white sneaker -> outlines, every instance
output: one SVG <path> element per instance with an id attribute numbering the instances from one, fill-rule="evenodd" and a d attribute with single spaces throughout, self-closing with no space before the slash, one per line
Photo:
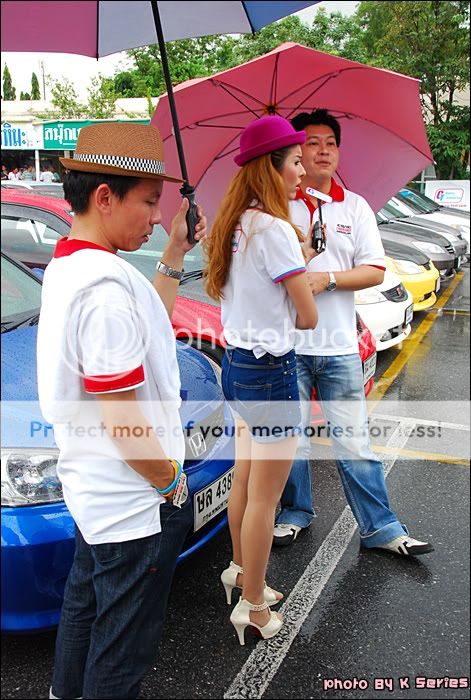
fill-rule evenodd
<path id="1" fill-rule="evenodd" d="M 430 543 L 422 542 L 410 537 L 409 535 L 402 535 L 387 543 L 375 546 L 378 549 L 384 549 L 405 556 L 425 554 L 434 551 L 434 547 Z"/>
<path id="2" fill-rule="evenodd" d="M 277 546 L 286 546 L 292 543 L 297 537 L 302 528 L 296 525 L 292 524 L 283 524 L 276 524 L 274 528 L 273 539 L 273 544 Z"/>

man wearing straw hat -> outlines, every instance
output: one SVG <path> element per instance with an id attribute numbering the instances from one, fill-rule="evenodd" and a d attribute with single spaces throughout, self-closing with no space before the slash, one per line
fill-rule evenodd
<path id="1" fill-rule="evenodd" d="M 179 416 L 180 382 L 174 335 L 170 320 L 186 252 L 193 246 L 187 241 L 186 198 L 175 216 L 166 247 L 152 286 L 136 269 L 116 255 L 118 250 L 137 251 L 148 239 L 161 219 L 160 200 L 164 181 L 180 182 L 166 173 L 160 132 L 153 126 L 128 123 L 105 123 L 82 128 L 73 159 L 60 159 L 67 172 L 64 182 L 64 194 L 75 214 L 69 236 L 59 241 L 44 277 L 38 336 L 38 379 L 40 403 L 44 417 L 52 424 L 60 453 L 57 469 L 66 503 L 76 524 L 76 547 L 74 560 L 65 589 L 50 698 L 136 698 L 142 678 L 154 661 L 163 626 L 166 605 L 176 561 L 192 521 L 191 504 L 182 467 L 184 456 L 183 434 Z M 206 222 L 200 210 L 195 239 L 200 240 L 206 234 Z"/>

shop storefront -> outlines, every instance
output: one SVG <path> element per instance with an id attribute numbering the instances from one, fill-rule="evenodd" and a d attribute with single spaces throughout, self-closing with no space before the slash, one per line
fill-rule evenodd
<path id="1" fill-rule="evenodd" d="M 39 178 L 40 159 L 39 154 L 43 147 L 43 138 L 42 129 L 39 124 L 20 122 L 12 122 L 6 121 L 1 123 L 1 147 L 2 151 L 1 158 L 2 165 L 5 165 L 9 172 L 15 168 L 26 168 L 31 164 L 35 167 L 36 177 Z"/>
<path id="2" fill-rule="evenodd" d="M 37 121 L 26 123 L 2 122 L 1 129 L 2 163 L 9 171 L 15 168 L 26 168 L 29 164 L 33 164 L 35 168 L 35 179 L 39 179 L 41 172 L 52 168 L 62 180 L 63 170 L 59 160 L 60 157 L 70 157 L 75 149 L 80 130 L 85 126 L 96 123 L 115 121 L 117 120 L 66 120 L 52 121 Z M 126 119 L 119 121 L 124 121 L 145 124 L 149 123 L 149 119 Z"/>

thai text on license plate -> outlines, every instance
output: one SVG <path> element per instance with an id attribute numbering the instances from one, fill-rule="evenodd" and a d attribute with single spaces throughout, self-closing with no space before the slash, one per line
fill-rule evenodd
<path id="1" fill-rule="evenodd" d="M 226 509 L 229 495 L 232 486 L 234 475 L 234 466 L 224 474 L 203 489 L 194 494 L 193 500 L 194 510 L 194 533 L 205 525 L 213 518 Z"/>
<path id="2" fill-rule="evenodd" d="M 405 324 L 407 325 L 412 321 L 413 317 L 413 305 L 408 306 L 405 313 Z"/>
<path id="3" fill-rule="evenodd" d="M 377 358 L 377 354 L 375 351 L 371 356 L 367 358 L 363 364 L 364 384 L 366 384 L 375 374 Z"/>

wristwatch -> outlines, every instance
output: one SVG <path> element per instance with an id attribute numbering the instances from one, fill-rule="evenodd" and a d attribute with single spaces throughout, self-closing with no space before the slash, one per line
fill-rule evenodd
<path id="1" fill-rule="evenodd" d="M 168 266 L 160 260 L 156 267 L 156 271 L 166 276 L 176 279 L 180 281 L 183 279 L 184 274 L 184 270 L 180 271 Z"/>
<path id="2" fill-rule="evenodd" d="M 333 291 L 335 290 L 337 286 L 336 279 L 333 273 L 329 271 L 328 276 L 329 274 L 329 283 L 326 288 L 326 291 Z"/>

